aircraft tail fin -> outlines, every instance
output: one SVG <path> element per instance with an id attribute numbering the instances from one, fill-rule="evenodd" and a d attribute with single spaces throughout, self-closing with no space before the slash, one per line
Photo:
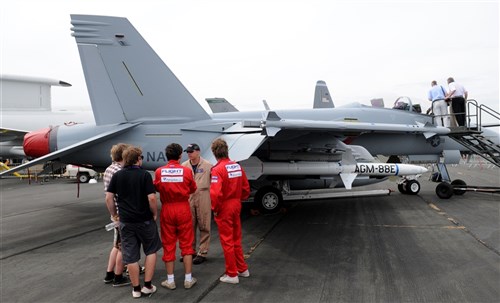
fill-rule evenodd
<path id="1" fill-rule="evenodd" d="M 270 111 L 271 110 L 266 100 L 262 100 L 263 102 L 263 103 L 265 110 Z"/>
<path id="2" fill-rule="evenodd" d="M 319 80 L 316 84 L 315 91 L 313 108 L 333 108 L 335 107 L 325 81 Z"/>
<path id="3" fill-rule="evenodd" d="M 93 111 L 97 125 L 152 120 L 160 118 L 177 122 L 210 119 L 208 114 L 183 85 L 144 39 L 126 18 L 103 16 L 81 15 L 71 15 L 72 31 L 77 43 Z"/>
<path id="4" fill-rule="evenodd" d="M 207 98 L 204 100 L 206 100 L 213 113 L 232 112 L 238 112 L 238 109 L 235 107 L 228 101 L 224 98 Z"/>

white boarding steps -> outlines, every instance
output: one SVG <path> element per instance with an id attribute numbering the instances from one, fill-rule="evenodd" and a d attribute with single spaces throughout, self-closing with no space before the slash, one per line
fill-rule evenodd
<path id="1" fill-rule="evenodd" d="M 467 126 L 455 127 L 451 127 L 451 131 L 448 136 L 464 146 L 474 153 L 482 157 L 496 166 L 500 167 L 500 145 L 483 136 L 483 128 L 490 127 L 496 127 L 500 126 L 500 114 L 496 111 L 482 104 L 479 107 L 475 100 L 467 100 Z M 446 168 L 446 164 L 442 163 L 437 163 L 439 173 L 433 181 L 440 182 L 436 187 L 435 191 L 438 197 L 442 199 L 448 199 L 453 195 L 462 195 L 467 191 L 475 191 L 493 193 L 500 193 L 500 187 L 486 186 L 471 186 L 466 184 L 463 180 L 457 179 L 452 181 Z M 482 125 L 482 115 L 489 115 L 495 122 L 489 125 Z"/>
<path id="2" fill-rule="evenodd" d="M 451 132 L 447 135 L 476 154 L 482 157 L 496 166 L 500 167 L 500 145 L 487 138 L 482 135 L 482 129 L 488 127 L 496 127 L 500 126 L 500 113 L 482 104 L 478 106 L 477 102 L 474 100 L 467 100 L 468 113 L 467 118 L 467 126 L 463 127 L 451 128 Z M 488 115 L 494 119 L 495 123 L 488 125 L 482 125 L 482 118 L 484 115 Z M 471 120 L 475 120 L 475 123 L 471 123 Z"/>

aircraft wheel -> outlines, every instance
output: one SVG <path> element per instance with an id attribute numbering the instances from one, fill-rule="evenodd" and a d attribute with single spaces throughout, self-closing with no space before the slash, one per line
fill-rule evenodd
<path id="1" fill-rule="evenodd" d="M 419 192 L 421 187 L 419 182 L 416 180 L 409 180 L 406 184 L 406 190 L 408 194 L 413 195 L 417 195 Z"/>
<path id="2" fill-rule="evenodd" d="M 455 186 L 459 187 L 464 187 L 466 186 L 466 182 L 462 180 L 458 179 L 451 181 L 451 184 L 454 188 Z M 457 189 L 453 189 L 453 193 L 456 195 L 462 195 L 466 192 L 465 190 Z"/>
<path id="3" fill-rule="evenodd" d="M 276 212 L 280 209 L 283 202 L 283 198 L 281 192 L 277 189 L 271 186 L 265 186 L 258 190 L 255 196 L 254 200 L 259 206 L 263 212 L 267 213 L 271 213 Z"/>
<path id="4" fill-rule="evenodd" d="M 85 183 L 89 182 L 90 178 L 90 175 L 87 173 L 78 173 L 77 175 L 77 179 L 79 183 Z"/>
<path id="5" fill-rule="evenodd" d="M 406 187 L 406 183 L 407 182 L 398 184 L 398 188 L 399 192 L 403 194 L 407 194 Z"/>
<path id="6" fill-rule="evenodd" d="M 453 188 L 451 184 L 445 182 L 441 182 L 436 186 L 436 190 L 435 191 L 438 197 L 442 199 L 449 199 L 453 194 Z"/>

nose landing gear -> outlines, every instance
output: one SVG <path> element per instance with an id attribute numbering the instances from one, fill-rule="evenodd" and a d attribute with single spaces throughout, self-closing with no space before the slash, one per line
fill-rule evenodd
<path id="1" fill-rule="evenodd" d="M 417 180 L 413 180 L 403 179 L 403 181 L 402 182 L 398 184 L 398 188 L 399 192 L 403 194 L 416 195 L 419 193 L 421 187 L 419 182 Z"/>

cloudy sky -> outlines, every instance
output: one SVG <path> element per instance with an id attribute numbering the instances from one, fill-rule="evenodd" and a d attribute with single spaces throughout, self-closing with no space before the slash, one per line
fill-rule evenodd
<path id="1" fill-rule="evenodd" d="M 448 76 L 452 76 L 467 88 L 470 97 L 499 111 L 499 1 L 404 1 L 385 1 L 255 0 L 251 1 L 223 0 L 145 0 L 141 1 L 67 0 L 24 0 L 2 1 L 0 13 L 0 74 L 19 75 L 60 79 L 73 84 L 71 88 L 54 87 L 52 91 L 53 107 L 90 107 L 76 43 L 70 35 L 70 14 L 89 14 L 127 17 L 199 102 L 207 109 L 204 99 L 208 97 L 224 97 L 241 110 L 263 109 L 261 100 L 265 99 L 272 108 L 308 108 L 312 106 L 316 80 L 325 80 L 337 106 L 357 101 L 366 104 L 373 98 L 384 98 L 386 107 L 390 106 L 398 96 L 408 96 L 425 109 L 430 106 L 425 97 L 433 79 L 444 85 Z"/>

